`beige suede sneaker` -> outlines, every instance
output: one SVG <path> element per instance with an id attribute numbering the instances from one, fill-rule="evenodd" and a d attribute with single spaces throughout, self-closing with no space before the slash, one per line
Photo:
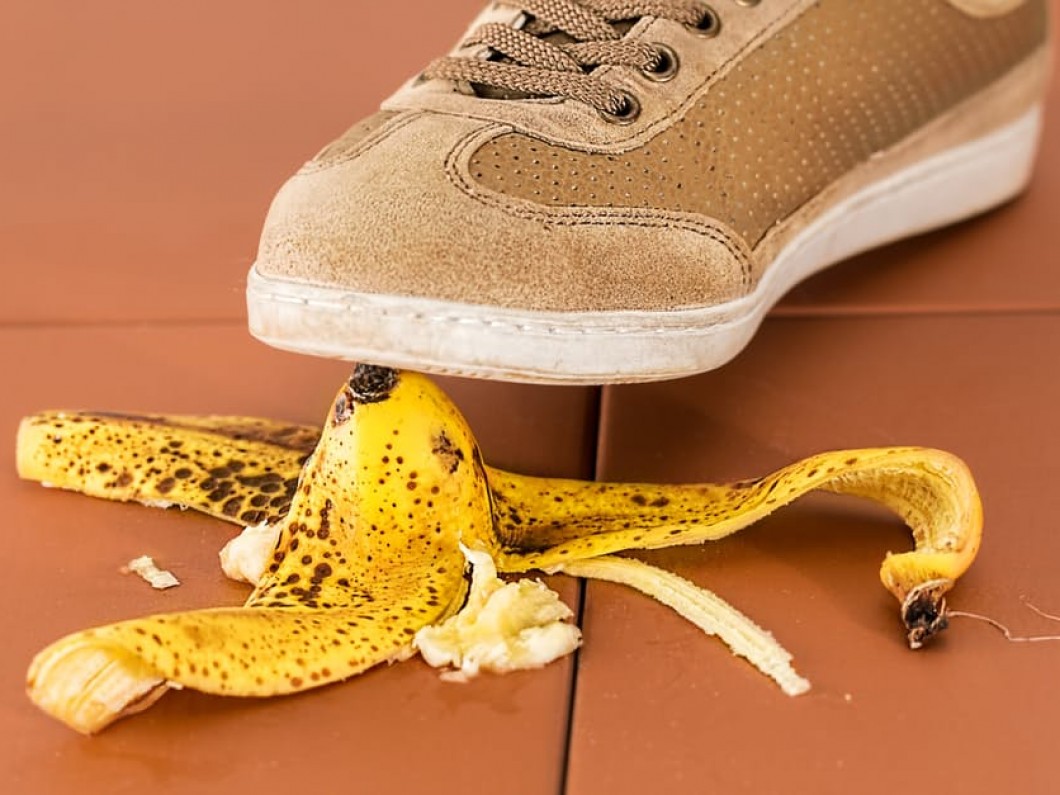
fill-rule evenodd
<path id="1" fill-rule="evenodd" d="M 268 216 L 247 291 L 251 332 L 270 344 L 291 350 L 415 369 L 520 381 L 596 383 L 666 379 L 723 365 L 746 345 L 769 308 L 797 281 L 858 251 L 976 214 L 1016 196 L 1028 181 L 1039 135 L 1042 96 L 1049 72 L 1047 0 L 712 0 L 524 0 L 494 3 L 480 16 L 463 42 L 307 163 L 279 192 Z"/>

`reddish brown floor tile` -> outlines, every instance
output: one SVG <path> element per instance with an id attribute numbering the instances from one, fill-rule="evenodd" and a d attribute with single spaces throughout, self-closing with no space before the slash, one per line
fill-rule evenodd
<path id="1" fill-rule="evenodd" d="M 0 72 L 13 77 L 0 85 L 0 174 L 0 266 L 9 277 L 0 293 L 0 323 L 139 319 L 242 318 L 244 276 L 255 255 L 260 226 L 275 190 L 298 165 L 355 121 L 375 110 L 379 102 L 459 37 L 481 4 L 479 0 L 413 1 L 397 18 L 386 4 L 316 1 L 276 4 L 236 0 L 224 3 L 192 2 L 159 7 L 106 0 L 85 4 L 15 0 L 5 3 Z"/>
<path id="2" fill-rule="evenodd" d="M 0 69 L 18 77 L 1 87 L 0 265 L 10 277 L 0 299 L 0 360 L 8 377 L 0 405 L 0 430 L 12 443 L 18 416 L 45 406 L 90 406 L 168 411 L 258 413 L 311 422 L 323 411 L 347 366 L 268 351 L 242 332 L 242 286 L 269 198 L 291 170 L 456 39 L 482 0 L 415 1 L 397 21 L 386 5 L 311 1 L 293 5 L 191 2 L 159 11 L 107 0 L 86 5 L 18 0 L 5 9 Z M 794 701 L 664 609 L 617 587 L 591 587 L 568 780 L 570 793 L 650 791 L 877 792 L 900 790 L 1052 792 L 1052 736 L 1060 690 L 1054 685 L 1058 645 L 1007 645 L 988 627 L 960 622 L 937 647 L 913 654 L 902 647 L 895 606 L 874 575 L 883 551 L 908 545 L 906 532 L 874 510 L 842 500 L 813 499 L 732 540 L 706 547 L 656 553 L 649 558 L 713 588 L 778 633 L 816 689 Z M 1048 456 L 1058 435 L 1056 358 L 1060 343 L 1059 288 L 1054 226 L 1060 179 L 1060 101 L 1053 101 L 1037 181 L 1025 198 L 992 215 L 855 259 L 795 289 L 743 358 L 719 373 L 679 383 L 611 391 L 601 456 L 605 477 L 684 481 L 748 477 L 828 446 L 917 442 L 947 447 L 967 457 L 982 482 L 988 520 L 983 557 L 954 594 L 955 607 L 991 614 L 1027 634 L 1057 631 L 1021 606 L 1021 598 L 1059 612 L 1056 466 Z M 132 614 L 239 601 L 246 591 L 220 577 L 214 555 L 229 529 L 199 517 L 106 503 L 19 483 L 10 469 L 0 486 L 8 524 L 7 599 L 0 630 L 8 641 L 0 666 L 0 778 L 17 792 L 230 792 L 232 788 L 465 792 L 499 781 L 508 792 L 553 792 L 562 778 L 570 662 L 536 673 L 444 687 L 420 662 L 405 663 L 306 696 L 262 702 L 230 701 L 182 693 L 88 741 L 36 712 L 20 689 L 32 653 L 66 631 Z M 494 463 L 539 474 L 588 475 L 595 421 L 595 392 L 447 381 Z M 160 595 L 115 570 L 146 551 L 179 573 L 185 586 Z M 1011 311 L 1036 309 L 1040 316 L 795 321 L 797 315 Z M 126 323 L 117 329 L 61 330 L 47 323 Z M 139 328 L 131 320 L 168 321 L 168 327 Z M 560 580 L 563 596 L 573 605 L 577 589 Z"/>
<path id="3" fill-rule="evenodd" d="M 782 315 L 986 311 L 1060 308 L 1060 248 L 1057 244 L 1056 220 L 1060 197 L 1060 62 L 1055 62 L 1039 162 L 1030 190 L 1014 203 L 981 217 L 861 255 L 828 270 L 795 288 L 775 310 Z M 1060 15 L 1053 14 L 1054 36 L 1060 40 Z"/>
<path id="4" fill-rule="evenodd" d="M 9 791 L 31 795 L 73 792 L 225 793 L 251 791 L 474 792 L 485 781 L 504 781 L 506 792 L 551 793 L 559 786 L 566 733 L 571 666 L 569 659 L 540 672 L 481 679 L 466 686 L 444 684 L 419 660 L 375 670 L 355 680 L 296 697 L 259 701 L 214 698 L 187 692 L 169 694 L 154 708 L 87 740 L 34 709 L 21 689 L 26 667 L 34 652 L 67 632 L 116 619 L 161 611 L 241 602 L 247 591 L 221 577 L 216 552 L 234 529 L 199 516 L 110 503 L 20 482 L 10 466 L 0 481 L 6 533 L 4 591 L 8 607 L 0 619 L 6 649 L 0 657 L 0 777 Z M 19 416 L 44 407 L 93 407 L 179 412 L 238 412 L 312 422 L 325 411 L 347 365 L 278 353 L 249 339 L 240 325 L 72 330 L 18 329 L 0 330 L 0 361 L 8 378 L 0 403 L 0 429 L 10 455 Z M 446 384 L 475 427 L 488 460 L 530 471 L 584 477 L 594 428 L 595 394 L 589 390 L 547 389 L 448 380 Z M 182 587 L 161 593 L 117 571 L 127 560 L 147 552 L 183 579 Z M 576 606 L 577 586 L 569 579 L 555 582 L 567 602 Z"/>
<path id="5" fill-rule="evenodd" d="M 718 643 L 646 598 L 618 587 L 590 584 L 585 607 L 585 642 L 577 681 L 568 793 L 579 795 L 645 792 L 741 792 L 886 793 L 916 791 L 1045 793 L 1055 791 L 1053 727 L 1060 704 L 1060 644 L 1009 644 L 991 627 L 958 619 L 940 643 L 916 653 L 905 649 L 895 601 L 880 586 L 876 573 L 884 552 L 912 546 L 901 524 L 858 502 L 821 496 L 791 508 L 734 538 L 702 547 L 658 552 L 647 558 L 715 590 L 768 628 L 795 654 L 797 668 L 815 684 L 810 694 L 791 700 Z M 966 459 L 979 479 L 987 512 L 982 557 L 952 593 L 952 607 L 991 615 L 1023 634 L 1057 634 L 1060 628 L 1033 615 L 1022 600 L 1060 614 L 1060 582 L 1054 574 L 1060 550 L 1055 518 L 1060 510 L 1054 443 L 1060 436 L 1059 315 L 1040 316 L 803 320 L 771 320 L 743 357 L 719 372 L 680 382 L 606 390 L 600 476 L 607 479 L 676 481 L 725 480 L 761 475 L 796 458 L 830 448 L 918 443 L 950 449 Z"/>

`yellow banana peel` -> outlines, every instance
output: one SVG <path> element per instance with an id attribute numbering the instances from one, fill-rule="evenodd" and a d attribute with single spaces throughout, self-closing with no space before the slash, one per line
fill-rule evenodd
<path id="1" fill-rule="evenodd" d="M 791 668 L 790 655 L 766 632 L 716 596 L 683 579 L 614 553 L 712 541 L 732 534 L 814 489 L 849 494 L 884 504 L 911 527 L 915 549 L 884 557 L 881 582 L 898 600 L 912 648 L 947 626 L 945 594 L 973 561 L 980 544 L 982 518 L 977 489 L 965 464 L 947 452 L 910 447 L 842 451 L 818 454 L 759 479 L 724 485 L 609 484 L 522 476 L 485 466 L 464 418 L 436 385 L 423 375 L 359 364 L 333 401 L 322 429 L 252 418 L 167 416 L 80 412 L 41 412 L 22 421 L 16 447 L 21 477 L 95 496 L 161 507 L 178 504 L 254 530 L 230 570 L 256 585 L 244 606 L 150 616 L 74 633 L 38 653 L 28 672 L 29 695 L 41 708 L 84 734 L 96 732 L 118 718 L 147 707 L 170 688 L 188 687 L 227 696 L 268 696 L 296 692 L 345 679 L 380 663 L 404 659 L 419 649 L 429 661 L 457 668 L 456 677 L 540 665 L 577 647 L 581 638 L 564 605 L 530 582 L 503 584 L 495 575 L 539 569 L 625 583 L 667 604 L 770 675 L 789 695 L 804 692 L 810 685 Z M 466 573 L 468 560 L 476 563 L 469 597 Z"/>

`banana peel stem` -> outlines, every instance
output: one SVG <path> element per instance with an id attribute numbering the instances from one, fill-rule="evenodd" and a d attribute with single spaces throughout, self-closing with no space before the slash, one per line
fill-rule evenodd
<path id="1" fill-rule="evenodd" d="M 797 696 L 807 692 L 812 685 L 795 671 L 791 663 L 792 655 L 778 643 L 772 634 L 758 626 L 754 621 L 716 595 L 677 575 L 634 559 L 611 556 L 602 556 L 597 558 L 561 564 L 545 571 L 627 585 L 670 607 L 710 636 L 715 636 L 727 644 L 734 654 L 744 658 L 762 673 L 772 678 L 788 696 Z"/>

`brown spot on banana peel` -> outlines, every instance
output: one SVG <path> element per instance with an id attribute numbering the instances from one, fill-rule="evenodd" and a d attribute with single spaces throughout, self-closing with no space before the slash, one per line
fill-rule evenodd
<path id="1" fill-rule="evenodd" d="M 335 401 L 332 417 L 332 422 L 336 425 L 340 425 L 348 421 L 354 412 L 355 400 L 351 392 L 347 387 L 340 391 Z"/>
<path id="2" fill-rule="evenodd" d="M 433 441 L 432 452 L 449 462 L 448 467 L 450 474 L 455 473 L 464 458 L 463 452 L 459 448 L 455 447 L 443 429 Z"/>

